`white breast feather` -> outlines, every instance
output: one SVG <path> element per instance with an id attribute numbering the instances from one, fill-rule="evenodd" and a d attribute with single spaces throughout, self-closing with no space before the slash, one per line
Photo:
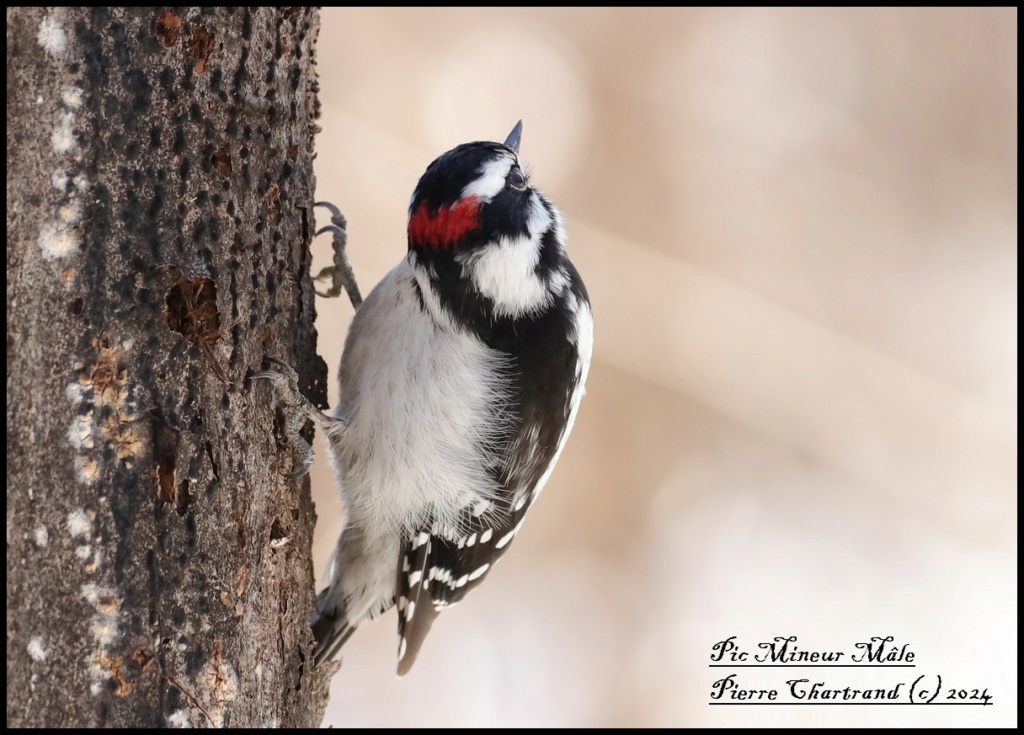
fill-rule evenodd
<path id="1" fill-rule="evenodd" d="M 433 318 L 422 310 L 414 287 L 416 272 L 405 259 L 380 282 L 357 312 L 345 349 L 341 372 L 341 397 L 334 414 L 346 420 L 344 440 L 334 447 L 349 524 L 371 535 L 394 535 L 415 527 L 432 515 L 437 521 L 434 531 L 453 537 L 459 532 L 457 515 L 462 508 L 497 498 L 499 487 L 487 474 L 482 448 L 495 444 L 510 427 L 501 417 L 508 415 L 507 358 L 470 337 L 452 330 L 450 323 L 438 328 Z M 424 277 L 420 288 L 429 310 L 446 321 Z"/>

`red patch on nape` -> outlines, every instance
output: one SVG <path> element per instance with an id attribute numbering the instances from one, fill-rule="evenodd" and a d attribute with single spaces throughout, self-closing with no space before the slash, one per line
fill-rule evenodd
<path id="1" fill-rule="evenodd" d="M 409 243 L 422 247 L 438 249 L 455 247 L 467 233 L 479 226 L 479 206 L 477 196 L 469 196 L 451 205 L 444 205 L 437 212 L 431 214 L 425 202 L 420 205 L 410 218 L 408 228 Z"/>

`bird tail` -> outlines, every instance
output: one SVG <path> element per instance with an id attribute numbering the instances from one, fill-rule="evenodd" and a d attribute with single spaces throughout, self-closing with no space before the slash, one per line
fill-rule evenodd
<path id="1" fill-rule="evenodd" d="M 344 604 L 338 604 L 331 594 L 332 589 L 329 585 L 318 595 L 316 609 L 311 617 L 311 625 L 315 639 L 314 658 L 316 665 L 332 660 L 357 628 L 348 622 Z"/>

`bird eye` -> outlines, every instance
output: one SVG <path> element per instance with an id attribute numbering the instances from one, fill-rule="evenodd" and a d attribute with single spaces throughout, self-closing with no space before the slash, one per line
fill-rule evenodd
<path id="1" fill-rule="evenodd" d="M 517 166 L 512 168 L 507 177 L 507 184 L 513 188 L 520 191 L 525 189 L 527 183 L 525 175 L 520 168 Z"/>

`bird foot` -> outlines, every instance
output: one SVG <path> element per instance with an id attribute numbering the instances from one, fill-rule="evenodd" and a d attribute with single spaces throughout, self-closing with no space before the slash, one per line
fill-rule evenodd
<path id="1" fill-rule="evenodd" d="M 348 260 L 346 251 L 347 243 L 347 221 L 340 209 L 329 202 L 317 202 L 314 206 L 328 209 L 331 213 L 331 223 L 319 229 L 313 237 L 317 237 L 326 232 L 332 233 L 333 265 L 324 268 L 314 278 L 318 281 L 325 281 L 330 278 L 332 287 L 326 292 L 316 291 L 319 296 L 333 298 L 339 296 L 342 290 L 345 290 L 354 308 L 358 309 L 362 299 L 351 265 Z"/>
<path id="2" fill-rule="evenodd" d="M 335 432 L 341 423 L 339 419 L 326 415 L 304 396 L 299 389 L 297 372 L 287 363 L 268 356 L 264 359 L 272 368 L 252 374 L 252 378 L 269 380 L 274 394 L 274 407 L 281 410 L 284 420 L 284 430 L 286 441 L 298 454 L 300 459 L 299 468 L 290 475 L 295 478 L 301 477 L 307 474 L 314 461 L 315 454 L 309 442 L 300 434 L 308 419 L 328 434 Z"/>

